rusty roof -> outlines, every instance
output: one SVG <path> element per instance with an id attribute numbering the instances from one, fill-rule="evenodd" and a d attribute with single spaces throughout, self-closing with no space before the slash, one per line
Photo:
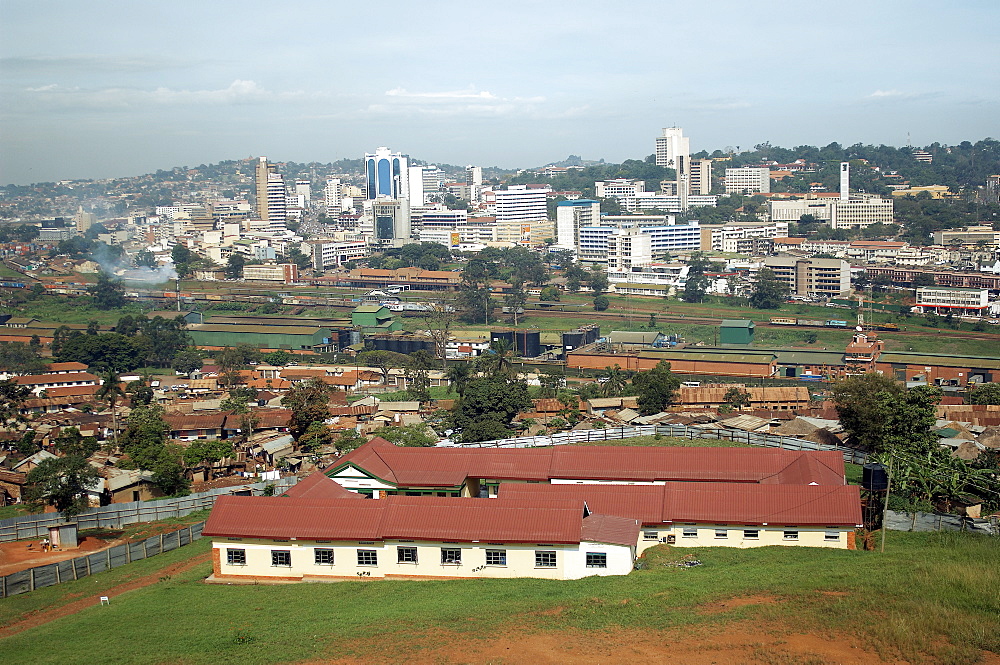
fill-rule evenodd
<path id="1" fill-rule="evenodd" d="M 560 446 L 537 448 L 504 449 L 490 448 L 413 448 L 399 447 L 377 437 L 344 456 L 326 471 L 329 475 L 350 464 L 397 486 L 422 487 L 458 487 L 468 478 L 549 482 L 552 478 L 635 482 L 672 480 L 759 483 L 794 482 L 826 484 L 844 484 L 843 458 L 836 452 L 810 452 L 755 448 Z M 800 460 L 817 455 L 817 463 L 805 463 Z"/>
<path id="2" fill-rule="evenodd" d="M 181 431 L 222 429 L 226 419 L 233 412 L 229 411 L 220 411 L 200 414 L 174 413 L 169 413 L 164 415 L 164 419 L 168 424 L 170 431 Z"/>
<path id="3" fill-rule="evenodd" d="M 598 514 L 591 514 L 584 518 L 581 531 L 581 541 L 594 542 L 632 546 L 637 543 L 640 526 L 639 521 L 631 518 Z"/>

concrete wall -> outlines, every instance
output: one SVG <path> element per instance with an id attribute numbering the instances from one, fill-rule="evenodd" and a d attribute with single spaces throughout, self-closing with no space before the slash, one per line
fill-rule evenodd
<path id="1" fill-rule="evenodd" d="M 704 524 L 674 524 L 672 525 L 644 526 L 640 532 L 637 549 L 641 553 L 650 547 L 669 541 L 670 536 L 674 537 L 672 544 L 679 547 L 730 547 L 743 548 L 773 546 L 799 546 L 844 549 L 854 549 L 854 529 L 845 527 L 818 528 L 813 527 L 757 526 Z M 758 538 L 754 539 L 745 537 L 745 530 L 758 530 Z M 798 535 L 797 539 L 786 539 L 783 533 L 787 531 L 795 531 Z M 685 529 L 695 529 L 696 536 L 684 536 Z M 725 537 L 716 537 L 716 529 L 725 531 Z M 836 540 L 827 540 L 827 533 L 836 535 Z M 655 534 L 656 538 L 647 538 L 647 534 Z"/>
<path id="2" fill-rule="evenodd" d="M 213 544 L 216 577 L 239 579 L 265 578 L 287 580 L 321 577 L 395 577 L 400 576 L 466 578 L 474 577 L 507 578 L 576 579 L 593 575 L 624 575 L 632 570 L 634 548 L 597 543 L 586 543 L 570 545 L 540 545 L 393 541 L 358 542 L 277 541 L 254 539 L 237 540 L 216 538 Z M 535 551 L 555 552 L 556 563 L 555 567 L 536 567 Z M 608 565 L 604 568 L 588 568 L 585 561 L 588 553 L 605 553 Z M 506 555 L 506 565 L 486 565 L 486 550 L 503 550 Z M 290 554 L 291 566 L 272 566 L 272 550 L 287 550 Z M 227 551 L 233 549 L 245 550 L 246 565 L 229 565 Z M 358 565 L 358 549 L 376 552 L 377 565 Z M 442 563 L 442 548 L 460 550 L 461 563 Z M 417 549 L 416 562 L 398 562 L 399 547 Z M 333 564 L 316 564 L 316 549 L 329 549 L 333 551 Z"/>

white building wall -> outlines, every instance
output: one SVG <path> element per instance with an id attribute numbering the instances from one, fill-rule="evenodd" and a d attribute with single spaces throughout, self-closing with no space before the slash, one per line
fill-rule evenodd
<path id="1" fill-rule="evenodd" d="M 770 170 L 765 167 L 740 167 L 738 168 L 726 168 L 725 173 L 725 185 L 727 194 L 756 193 L 770 193 Z"/>

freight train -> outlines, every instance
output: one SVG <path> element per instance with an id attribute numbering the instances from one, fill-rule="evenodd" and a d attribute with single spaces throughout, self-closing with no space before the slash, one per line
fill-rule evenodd
<path id="1" fill-rule="evenodd" d="M 772 325 L 809 327 L 844 328 L 848 327 L 847 322 L 842 320 L 811 320 L 786 317 L 773 317 L 769 320 Z M 882 331 L 900 331 L 900 326 L 893 323 L 876 323 L 869 326 L 872 329 Z"/>

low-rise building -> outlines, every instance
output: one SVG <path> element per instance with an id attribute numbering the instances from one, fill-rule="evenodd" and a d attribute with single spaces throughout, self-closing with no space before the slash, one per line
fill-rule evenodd
<path id="1" fill-rule="evenodd" d="M 785 283 L 792 295 L 812 297 L 838 297 L 850 292 L 850 264 L 840 259 L 799 258 L 795 257 L 766 257 L 764 261 L 764 267 L 771 269 L 777 279 Z"/>
<path id="2" fill-rule="evenodd" d="M 989 291 L 985 289 L 970 289 L 943 287 L 917 287 L 916 292 L 916 304 L 913 309 L 917 313 L 951 314 L 961 316 L 982 316 L 987 312 L 989 305 Z"/>

